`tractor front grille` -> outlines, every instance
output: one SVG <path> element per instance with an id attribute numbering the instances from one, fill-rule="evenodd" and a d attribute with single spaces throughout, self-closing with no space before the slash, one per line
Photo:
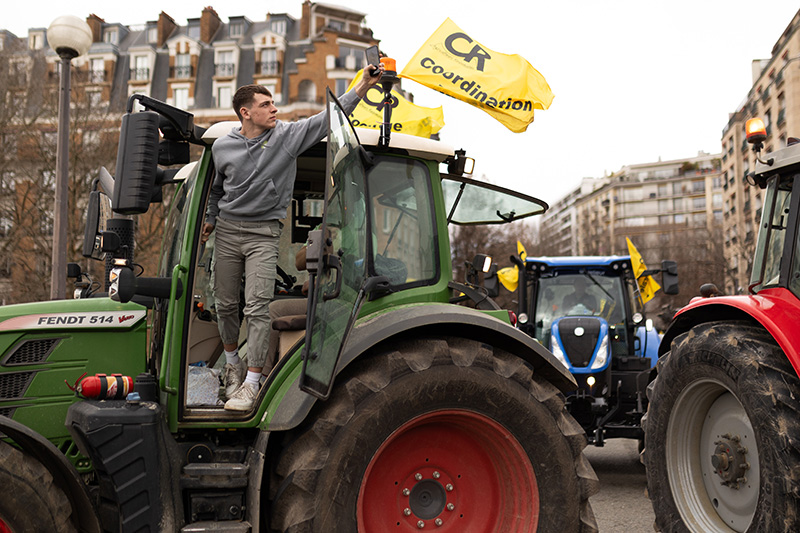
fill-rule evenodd
<path id="1" fill-rule="evenodd" d="M 12 349 L 2 362 L 2 366 L 20 366 L 41 363 L 45 361 L 52 352 L 60 340 L 56 338 L 48 339 L 30 339 L 22 341 L 12 348 Z"/>
<path id="2" fill-rule="evenodd" d="M 558 323 L 559 335 L 567 357 L 574 368 L 587 367 L 591 360 L 600 335 L 601 323 L 599 319 L 588 317 L 570 317 L 562 318 Z M 575 333 L 576 329 L 582 330 L 582 335 L 576 335 Z"/>

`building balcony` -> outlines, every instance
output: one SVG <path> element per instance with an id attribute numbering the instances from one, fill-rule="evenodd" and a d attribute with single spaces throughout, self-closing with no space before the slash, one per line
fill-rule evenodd
<path id="1" fill-rule="evenodd" d="M 233 77 L 235 74 L 235 63 L 219 63 L 215 65 L 215 77 Z"/>
<path id="2" fill-rule="evenodd" d="M 174 66 L 170 67 L 169 77 L 175 79 L 191 79 L 194 75 L 194 67 L 190 65 L 185 65 L 183 66 Z"/>
<path id="3" fill-rule="evenodd" d="M 257 73 L 263 76 L 275 76 L 279 75 L 280 71 L 280 62 L 276 60 L 274 61 L 263 61 L 257 64 Z"/>
<path id="4" fill-rule="evenodd" d="M 132 68 L 130 72 L 130 81 L 150 81 L 150 68 Z"/>

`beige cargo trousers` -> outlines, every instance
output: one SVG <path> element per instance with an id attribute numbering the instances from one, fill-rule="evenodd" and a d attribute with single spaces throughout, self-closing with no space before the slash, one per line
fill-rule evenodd
<path id="1" fill-rule="evenodd" d="M 244 316 L 247 322 L 247 367 L 263 367 L 266 373 L 275 363 L 274 350 L 270 352 L 272 361 L 267 361 L 268 345 L 271 322 L 269 312 L 269 305 L 274 295 L 274 291 L 281 225 L 278 220 L 264 221 L 232 221 L 216 217 L 214 262 L 214 286 L 218 324 L 222 342 L 226 344 L 238 343 L 240 326 L 239 319 L 239 306 L 242 275 L 245 279 L 245 297 Z"/>

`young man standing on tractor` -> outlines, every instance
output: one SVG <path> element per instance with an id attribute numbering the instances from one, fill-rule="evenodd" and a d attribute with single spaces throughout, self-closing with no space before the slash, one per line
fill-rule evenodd
<path id="1" fill-rule="evenodd" d="M 323 138 L 327 130 L 326 111 L 291 124 L 277 120 L 277 110 L 270 92 L 261 85 L 245 85 L 237 90 L 233 98 L 233 107 L 242 125 L 214 143 L 213 153 L 216 175 L 210 195 L 202 237 L 204 242 L 216 227 L 217 233 L 215 255 L 215 291 L 219 330 L 226 357 L 223 375 L 227 400 L 224 409 L 239 411 L 251 410 L 259 389 L 259 380 L 265 366 L 271 367 L 276 361 L 267 361 L 268 341 L 270 330 L 269 304 L 273 296 L 281 224 L 292 196 L 298 155 Z M 344 112 L 351 113 L 369 89 L 379 81 L 384 70 L 382 62 L 370 77 L 371 68 L 364 69 L 364 74 L 352 91 L 341 97 Z M 247 319 L 248 359 L 247 373 L 238 353 L 240 288 L 243 273 L 245 277 L 245 301 L 244 314 Z"/>

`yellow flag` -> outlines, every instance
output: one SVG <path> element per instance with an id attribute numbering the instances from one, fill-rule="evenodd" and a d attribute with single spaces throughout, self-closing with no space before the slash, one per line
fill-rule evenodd
<path id="1" fill-rule="evenodd" d="M 392 131 L 428 138 L 433 134 L 438 133 L 444 125 L 443 112 L 442 107 L 430 108 L 416 105 L 407 100 L 399 91 L 392 90 Z M 383 92 L 379 87 L 373 86 L 367 92 L 351 115 L 350 119 L 354 127 L 366 128 L 379 130 L 383 119 Z M 361 79 L 363 70 L 358 72 L 348 88 L 348 92 Z"/>
<path id="2" fill-rule="evenodd" d="M 510 55 L 496 52 L 484 46 L 463 31 L 448 18 L 421 47 L 399 75 L 411 79 L 426 86 L 482 109 L 514 132 L 523 132 L 534 119 L 534 109 L 548 109 L 554 96 L 544 77 L 522 57 L 516 54 Z"/>
<path id="3" fill-rule="evenodd" d="M 633 244 L 630 239 L 626 237 L 627 244 L 632 265 L 634 275 L 637 280 L 642 301 L 643 304 L 652 299 L 657 291 L 661 288 L 652 276 L 641 276 L 641 274 L 647 270 L 647 268 L 640 254 Z"/>
<path id="4" fill-rule="evenodd" d="M 523 261 L 525 261 L 527 255 L 526 252 L 524 245 L 522 244 L 520 240 L 517 240 L 517 250 L 518 254 Z"/>
<path id="5" fill-rule="evenodd" d="M 518 267 L 514 266 L 515 267 L 506 267 L 497 271 L 497 276 L 501 283 L 508 291 L 513 292 L 516 290 L 518 283 L 518 279 L 519 275 L 518 271 Z"/>

